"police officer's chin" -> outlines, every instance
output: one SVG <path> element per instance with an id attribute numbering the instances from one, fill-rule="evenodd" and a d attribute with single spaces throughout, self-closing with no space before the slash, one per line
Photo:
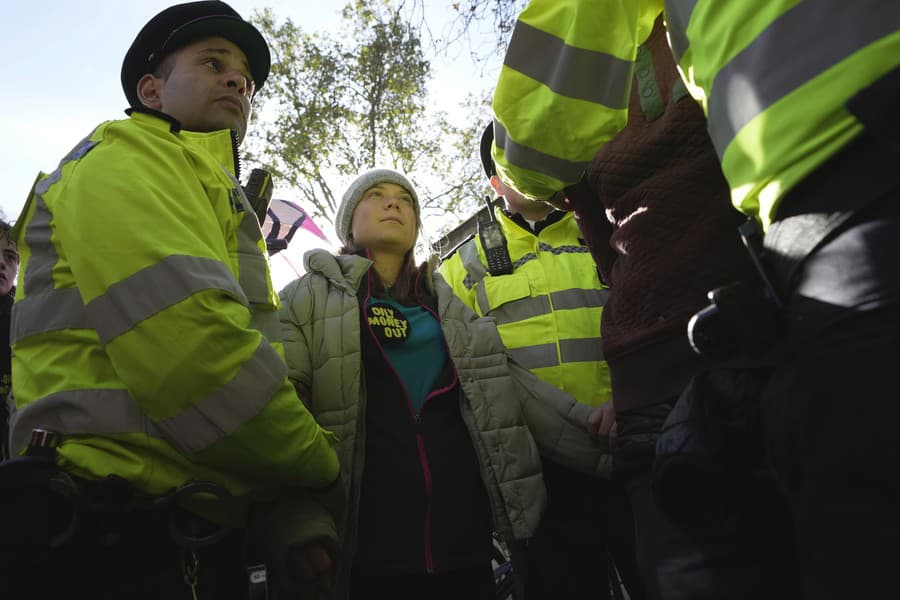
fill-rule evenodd
<path id="1" fill-rule="evenodd" d="M 246 134 L 248 122 L 242 118 L 234 121 L 227 127 L 235 133 L 235 138 L 238 144 L 242 142 Z"/>
<path id="2" fill-rule="evenodd" d="M 246 133 L 246 123 L 230 120 L 227 122 L 223 122 L 212 128 L 210 128 L 210 131 L 230 130 L 234 134 L 236 142 L 241 145 Z"/>
<path id="3" fill-rule="evenodd" d="M 231 114 L 223 115 L 222 124 L 222 129 L 229 129 L 236 133 L 237 142 L 241 143 L 246 134 L 249 118 L 249 111 L 246 116 L 243 114 Z"/>

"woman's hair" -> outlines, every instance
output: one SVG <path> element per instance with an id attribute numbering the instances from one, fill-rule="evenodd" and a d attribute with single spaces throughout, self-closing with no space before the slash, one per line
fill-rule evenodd
<path id="1" fill-rule="evenodd" d="M 415 263 L 415 249 L 411 248 L 404 256 L 400 272 L 390 291 L 391 298 L 402 304 L 414 304 L 416 293 L 415 286 L 419 271 Z M 371 259 L 371 254 L 368 250 L 351 239 L 339 249 L 338 255 L 356 255 Z M 372 268 L 369 272 L 371 279 L 371 294 L 376 297 L 383 296 L 388 292 L 388 287 L 381 279 L 376 269 Z"/>

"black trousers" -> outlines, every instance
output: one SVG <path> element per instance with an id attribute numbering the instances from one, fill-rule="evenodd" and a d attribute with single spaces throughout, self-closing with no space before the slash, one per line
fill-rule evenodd
<path id="1" fill-rule="evenodd" d="M 807 258 L 789 289 L 785 352 L 763 397 L 762 408 L 767 456 L 789 501 L 805 594 L 808 599 L 872 598 L 895 594 L 897 566 L 900 562 L 900 444 L 896 430 L 900 424 L 900 395 L 896 389 L 900 365 L 900 184 L 871 202 Z M 865 194 L 868 178 L 852 171 L 841 174 L 844 181 L 852 182 Z"/>
<path id="2" fill-rule="evenodd" d="M 526 568 L 525 589 L 525 600 L 554 600 L 560 598 L 588 598 L 595 600 L 610 598 L 610 589 L 607 577 L 611 557 L 633 600 L 641 600 L 644 596 L 635 558 L 634 539 L 631 511 L 624 491 L 618 483 L 586 476 L 545 460 L 544 465 L 544 478 L 548 496 L 547 509 L 535 534 L 524 550 Z"/>
<path id="3" fill-rule="evenodd" d="M 481 567 L 456 570 L 433 574 L 418 574 L 387 576 L 351 576 L 350 600 L 379 600 L 383 599 L 400 600 L 496 600 L 493 575 L 490 563 Z"/>
<path id="4" fill-rule="evenodd" d="M 790 533 L 790 522 L 786 504 L 771 478 L 754 470 L 732 473 L 731 482 L 747 491 L 731 496 L 737 500 L 727 507 L 714 506 L 707 512 L 698 510 L 700 527 L 674 521 L 658 504 L 652 486 L 655 441 L 673 403 L 668 402 L 617 414 L 620 434 L 615 471 L 627 491 L 634 517 L 637 559 L 648 599 L 653 600 L 756 600 L 761 598 L 792 600 L 800 597 Z M 704 494 L 694 489 L 684 489 L 682 493 L 699 506 L 709 501 Z M 685 480 L 685 488 L 693 485 Z"/>
<path id="5" fill-rule="evenodd" d="M 196 563 L 197 596 L 202 599 L 246 600 L 248 592 L 244 548 L 244 530 L 234 530 L 216 544 L 196 550 L 193 555 L 177 546 L 169 534 L 170 515 L 159 511 L 137 510 L 120 515 L 81 513 L 75 537 L 55 550 L 9 546 L 8 539 L 2 542 L 5 546 L 0 563 L 0 596 L 6 600 L 54 600 L 61 598 L 166 600 L 194 599 L 191 588 L 185 581 L 185 570 Z M 53 516 L 36 511 L 30 514 L 14 515 L 19 519 L 49 519 Z M 36 498 L 35 508 L 55 506 L 53 502 L 45 503 Z"/>

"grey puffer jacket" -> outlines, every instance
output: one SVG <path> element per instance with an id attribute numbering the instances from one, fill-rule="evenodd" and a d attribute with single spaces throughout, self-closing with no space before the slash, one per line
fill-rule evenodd
<path id="1" fill-rule="evenodd" d="M 337 435 L 341 476 L 335 488 L 321 494 L 302 494 L 284 499 L 265 516 L 262 530 L 267 532 L 271 564 L 281 565 L 288 548 L 317 542 L 326 546 L 337 559 L 336 581 L 328 597 L 345 597 L 356 543 L 357 498 L 364 466 L 366 394 L 363 383 L 358 290 L 372 262 L 359 256 L 335 256 L 323 250 L 313 250 L 305 255 L 306 275 L 282 289 L 282 340 L 291 380 L 321 426 Z M 585 423 L 591 409 L 555 387 L 543 382 L 508 358 L 492 317 L 481 318 L 463 304 L 439 275 L 429 267 L 424 278 L 429 292 L 436 297 L 441 328 L 462 389 L 460 410 L 481 464 L 481 475 L 491 503 L 495 530 L 506 540 L 523 540 L 532 537 L 547 501 L 541 473 L 541 455 L 585 473 L 608 477 L 611 457 L 586 431 Z M 282 584 L 297 589 L 286 577 L 278 577 Z M 302 597 L 311 597 L 313 590 L 305 589 Z"/>

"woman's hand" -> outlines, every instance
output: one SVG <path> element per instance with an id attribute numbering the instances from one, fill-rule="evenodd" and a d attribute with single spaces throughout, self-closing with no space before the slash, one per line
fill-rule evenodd
<path id="1" fill-rule="evenodd" d="M 617 441 L 617 433 L 616 414 L 611 401 L 607 401 L 595 408 L 588 418 L 587 424 L 587 428 L 589 432 L 598 437 L 600 441 L 610 449 L 615 448 Z"/>

